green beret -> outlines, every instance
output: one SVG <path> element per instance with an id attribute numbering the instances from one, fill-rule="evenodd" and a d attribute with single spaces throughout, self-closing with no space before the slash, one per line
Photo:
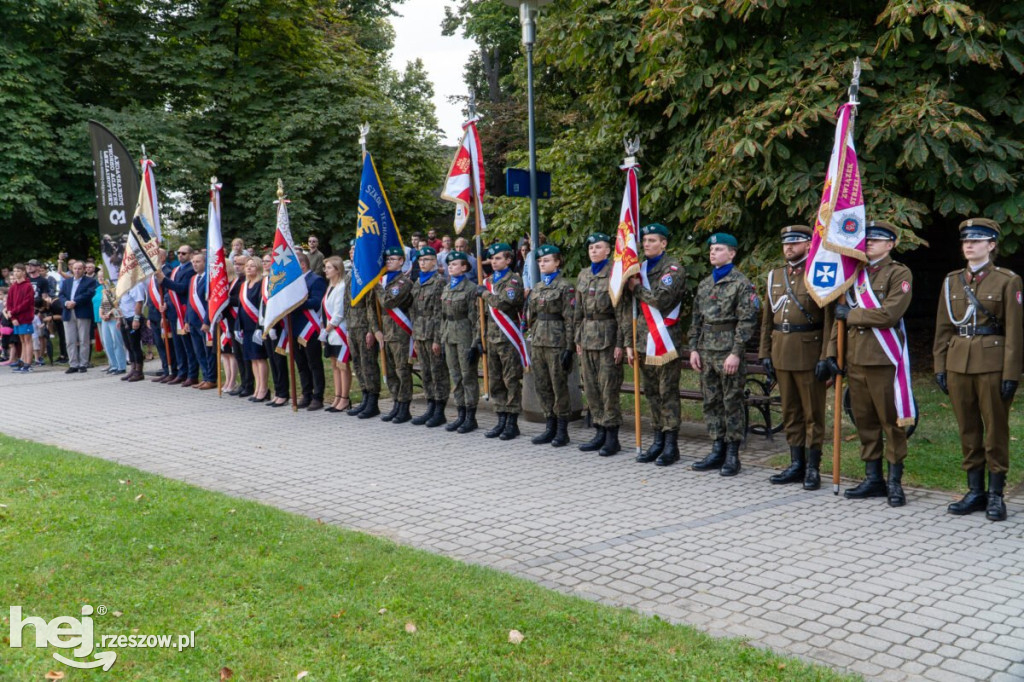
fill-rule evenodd
<path id="1" fill-rule="evenodd" d="M 783 244 L 804 242 L 812 240 L 813 230 L 809 226 L 803 225 L 790 225 L 781 229 L 781 240 Z"/>
<path id="2" fill-rule="evenodd" d="M 403 248 L 398 246 L 392 246 L 385 249 L 385 256 L 400 256 L 405 258 L 405 252 Z"/>
<path id="3" fill-rule="evenodd" d="M 559 248 L 552 244 L 544 244 L 537 249 L 537 258 L 549 255 L 556 255 L 560 256 L 561 252 Z"/>
<path id="4" fill-rule="evenodd" d="M 589 245 L 597 243 L 602 241 L 606 242 L 610 245 L 613 245 L 613 239 L 608 235 L 604 233 L 600 232 L 593 233 L 587 238 L 586 243 Z"/>
<path id="5" fill-rule="evenodd" d="M 426 256 L 432 256 L 436 257 L 437 254 L 435 249 L 429 246 L 425 246 L 420 248 L 417 252 L 417 259 Z"/>
<path id="6" fill-rule="evenodd" d="M 960 237 L 961 241 L 972 240 L 997 240 L 1001 233 L 1000 225 L 996 221 L 985 218 L 972 218 L 962 222 L 959 227 Z"/>
<path id="7" fill-rule="evenodd" d="M 643 227 L 641 230 L 641 236 L 644 236 L 652 234 L 656 234 L 668 239 L 669 235 L 669 231 L 667 227 L 659 223 L 653 223 Z"/>
<path id="8" fill-rule="evenodd" d="M 738 243 L 734 236 L 729 234 L 720 232 L 712 235 L 708 238 L 707 242 L 708 246 L 718 244 L 727 246 L 734 249 L 738 248 Z"/>
<path id="9" fill-rule="evenodd" d="M 487 252 L 488 259 L 502 252 L 514 253 L 513 248 L 508 243 L 502 242 L 496 242 L 488 247 Z"/>
<path id="10" fill-rule="evenodd" d="M 460 251 L 450 251 L 447 257 L 447 262 L 450 263 L 456 260 L 461 260 L 469 264 L 469 259 L 468 255 L 464 252 Z"/>

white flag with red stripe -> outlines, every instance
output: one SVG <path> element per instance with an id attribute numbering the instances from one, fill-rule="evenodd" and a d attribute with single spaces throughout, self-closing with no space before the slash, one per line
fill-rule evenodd
<path id="1" fill-rule="evenodd" d="M 471 207 L 475 204 L 482 206 L 482 198 L 485 192 L 485 176 L 479 136 L 476 125 L 480 117 L 474 117 L 462 125 L 464 133 L 447 177 L 441 198 L 456 203 L 454 225 L 456 233 L 460 233 L 467 223 Z M 480 230 L 484 231 L 486 227 L 482 209 L 480 215 Z"/>
<path id="2" fill-rule="evenodd" d="M 222 185 L 213 180 L 210 187 L 210 201 L 208 211 L 207 257 L 208 307 L 211 326 L 216 325 L 226 310 L 229 299 L 229 286 L 221 227 L 221 215 L 220 192 Z"/>

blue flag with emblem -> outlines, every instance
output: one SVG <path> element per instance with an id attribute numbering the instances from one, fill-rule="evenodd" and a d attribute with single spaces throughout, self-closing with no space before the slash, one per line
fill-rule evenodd
<path id="1" fill-rule="evenodd" d="M 385 249 L 395 246 L 405 249 L 400 233 L 370 153 L 365 153 L 360 187 L 356 235 L 352 265 L 352 276 L 351 299 L 353 304 L 357 303 L 379 280 L 385 270 Z"/>
<path id="2" fill-rule="evenodd" d="M 308 296 L 306 281 L 295 254 L 295 248 L 291 233 L 287 207 L 289 201 L 285 199 L 282 184 L 278 180 L 277 222 L 272 256 L 273 260 L 269 274 L 268 295 L 264 311 L 264 333 L 268 333 L 272 327 L 304 302 Z"/>

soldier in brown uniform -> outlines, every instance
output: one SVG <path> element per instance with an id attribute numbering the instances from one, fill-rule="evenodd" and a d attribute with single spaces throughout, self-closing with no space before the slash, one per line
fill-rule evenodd
<path id="1" fill-rule="evenodd" d="M 479 319 L 476 286 L 469 277 L 469 255 L 461 251 L 451 251 L 448 257 L 448 266 L 449 281 L 441 293 L 442 329 L 442 342 L 450 376 L 454 386 L 453 394 L 458 411 L 458 418 L 446 426 L 445 430 L 468 434 L 477 428 L 476 413 L 479 397 L 479 386 L 477 376 L 477 364 L 482 348 L 480 340 Z"/>
<path id="2" fill-rule="evenodd" d="M 350 342 L 349 346 L 355 375 L 359 382 L 362 398 L 361 403 L 348 410 L 346 415 L 367 419 L 380 415 L 378 401 L 381 389 L 378 343 L 378 335 L 382 337 L 377 315 L 375 292 L 371 291 L 362 297 L 357 304 L 346 304 L 346 320 Z M 345 289 L 351 296 L 352 288 L 352 273 L 351 269 L 346 274 Z M 354 239 L 350 244 L 350 261 L 354 253 Z"/>
<path id="3" fill-rule="evenodd" d="M 422 382 L 429 406 L 425 413 L 411 420 L 411 424 L 435 427 L 447 423 L 444 411 L 450 390 L 449 373 L 443 353 L 441 338 L 441 293 L 446 285 L 444 278 L 437 270 L 437 257 L 435 249 L 425 245 L 416 252 L 419 271 L 418 279 L 413 282 L 411 313 L 416 352 L 420 363 Z"/>
<path id="4" fill-rule="evenodd" d="M 619 399 L 623 377 L 624 348 L 628 345 L 626 337 L 629 323 L 626 318 L 629 298 L 624 290 L 617 304 L 613 304 L 610 292 L 609 282 L 612 266 L 609 260 L 613 241 L 609 235 L 598 232 L 590 235 L 587 240 L 590 264 L 582 269 L 577 278 L 577 304 L 575 310 L 575 341 L 580 360 L 585 394 L 595 429 L 594 438 L 578 447 L 582 451 L 598 451 L 600 456 L 612 456 L 621 450 L 618 436 L 622 420 Z"/>
<path id="5" fill-rule="evenodd" d="M 899 425 L 895 402 L 894 380 L 896 369 L 873 332 L 873 328 L 892 329 L 900 337 L 899 324 L 911 303 L 912 273 L 906 266 L 892 260 L 890 253 L 897 240 L 897 228 L 885 221 L 871 221 L 866 228 L 867 279 L 881 307 L 874 309 L 852 308 L 844 302 L 835 305 L 835 319 L 847 321 L 846 346 L 846 374 L 848 378 L 851 409 L 861 443 L 861 458 L 865 463 L 866 479 L 856 487 L 844 491 L 844 497 L 851 499 L 887 497 L 889 506 L 904 506 L 905 498 L 902 483 L 903 463 L 907 453 L 907 438 L 905 428 Z M 827 361 L 834 374 L 838 371 L 836 357 L 838 324 L 833 324 Z M 888 485 L 883 476 L 882 453 L 889 462 Z"/>
<path id="6" fill-rule="evenodd" d="M 933 355 L 936 380 L 943 392 L 948 393 L 960 430 L 964 469 L 967 473 L 969 491 L 961 500 L 949 505 L 948 512 L 956 516 L 983 510 L 990 521 L 1005 521 L 1007 512 L 1003 497 L 1005 479 L 1009 464 L 1009 410 L 1021 376 L 1024 345 L 1022 326 L 1022 282 L 1020 276 L 992 263 L 1000 230 L 998 223 L 983 217 L 963 221 L 959 227 L 966 267 L 952 272 L 945 278 L 937 314 Z M 989 472 L 989 488 L 986 500 L 984 475 L 986 466 Z"/>
<path id="7" fill-rule="evenodd" d="M 570 413 L 568 378 L 571 371 L 574 352 L 574 325 L 576 294 L 575 287 L 561 275 L 562 257 L 560 249 L 553 244 L 544 244 L 536 250 L 540 280 L 534 284 L 528 302 L 531 339 L 531 358 L 536 389 L 546 420 L 546 430 L 530 441 L 537 445 L 550 443 L 554 448 L 569 444 L 567 429 Z"/>
<path id="8" fill-rule="evenodd" d="M 649 449 L 637 456 L 636 461 L 642 463 L 654 462 L 658 466 L 668 466 L 679 460 L 679 453 L 677 440 L 680 420 L 679 385 L 683 336 L 682 325 L 678 324 L 680 304 L 685 290 L 685 273 L 676 259 L 666 253 L 669 233 L 668 228 L 655 222 L 641 229 L 642 246 L 646 260 L 641 264 L 642 274 L 630 278 L 628 286 L 643 310 L 643 304 L 649 306 L 646 312 L 638 313 L 637 350 L 640 354 L 639 363 L 642 369 L 644 391 L 650 407 L 655 434 L 654 441 Z M 661 327 L 648 328 L 647 315 L 652 310 L 665 322 Z M 631 363 L 634 349 L 627 347 L 628 357 Z"/>
<path id="9" fill-rule="evenodd" d="M 771 484 L 803 483 L 804 490 L 817 490 L 820 486 L 819 470 L 824 432 L 826 395 L 825 383 L 831 376 L 826 363 L 827 339 L 825 330 L 831 330 L 831 307 L 822 310 L 808 293 L 804 278 L 808 247 L 812 238 L 812 229 L 804 225 L 792 225 L 781 229 L 782 244 L 786 265 L 770 272 L 767 281 L 767 305 L 764 310 L 758 355 L 769 377 L 778 382 L 787 441 L 790 447 L 791 463 L 787 469 L 770 477 Z"/>
<path id="10" fill-rule="evenodd" d="M 406 312 L 411 309 L 413 283 L 409 275 L 401 271 L 405 261 L 404 250 L 400 247 L 390 247 L 385 250 L 387 271 L 382 278 L 379 293 L 382 310 L 382 328 L 384 341 L 386 382 L 394 404 L 389 413 L 381 416 L 381 420 L 399 424 L 412 419 L 409 409 L 412 392 L 412 374 L 410 361 L 411 321 Z"/>

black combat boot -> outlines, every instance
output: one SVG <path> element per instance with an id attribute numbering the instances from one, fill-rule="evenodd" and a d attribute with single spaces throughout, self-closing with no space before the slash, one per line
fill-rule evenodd
<path id="1" fill-rule="evenodd" d="M 412 418 L 410 423 L 413 425 L 424 425 L 433 417 L 436 406 L 436 401 L 428 398 L 428 405 L 426 411 L 422 414 L 416 417 Z"/>
<path id="2" fill-rule="evenodd" d="M 578 446 L 578 450 L 586 452 L 599 450 L 605 442 L 606 434 L 606 427 L 596 424 L 594 437 L 590 440 Z"/>
<path id="3" fill-rule="evenodd" d="M 865 468 L 866 476 L 864 481 L 855 487 L 844 491 L 844 497 L 848 499 L 862 499 L 876 497 L 887 497 L 888 493 L 886 485 L 883 479 L 882 470 L 883 465 L 881 459 L 877 460 L 865 462 Z"/>
<path id="4" fill-rule="evenodd" d="M 771 484 L 784 484 L 801 482 L 805 478 L 806 469 L 805 450 L 804 446 L 790 446 L 791 463 L 789 467 L 783 471 L 769 477 Z"/>
<path id="5" fill-rule="evenodd" d="M 1004 521 L 1007 517 L 1007 510 L 1005 504 L 1003 495 L 1005 482 L 1005 473 L 995 473 L 989 472 L 989 483 L 988 502 L 986 512 L 986 518 L 991 521 Z"/>
<path id="6" fill-rule="evenodd" d="M 716 439 L 713 443 L 711 452 L 706 457 L 699 461 L 692 464 L 691 468 L 696 471 L 705 471 L 721 469 L 725 460 L 725 443 L 723 439 Z"/>
<path id="7" fill-rule="evenodd" d="M 606 430 L 605 440 L 599 452 L 599 456 L 606 457 L 611 456 L 620 452 L 621 448 L 618 437 L 619 431 L 619 426 L 608 426 Z"/>
<path id="8" fill-rule="evenodd" d="M 476 407 L 466 407 L 466 415 L 464 420 L 457 429 L 457 432 L 461 434 L 470 433 L 478 428 L 478 424 L 476 418 Z"/>
<path id="9" fill-rule="evenodd" d="M 442 401 L 435 401 L 435 407 L 434 412 L 430 419 L 426 423 L 427 428 L 433 428 L 448 423 L 445 414 L 445 409 L 447 402 L 446 400 Z"/>
<path id="10" fill-rule="evenodd" d="M 889 463 L 889 473 L 887 485 L 887 493 L 889 507 L 900 507 L 906 505 L 906 498 L 902 486 L 903 463 L 895 464 Z"/>
<path id="11" fill-rule="evenodd" d="M 803 485 L 804 490 L 816 490 L 820 488 L 820 465 L 822 454 L 821 450 L 812 448 L 808 453 L 808 457 L 806 470 Z"/>
<path id="12" fill-rule="evenodd" d="M 546 417 L 546 426 L 545 431 L 531 439 L 531 442 L 536 445 L 546 444 L 551 442 L 555 436 L 556 432 L 556 419 L 554 416 Z"/>
<path id="13" fill-rule="evenodd" d="M 509 413 L 506 420 L 504 429 L 499 437 L 502 440 L 510 440 L 516 438 L 521 434 L 517 423 L 519 414 Z"/>
<path id="14" fill-rule="evenodd" d="M 412 418 L 410 412 L 410 401 L 405 401 L 398 404 L 400 405 L 397 413 L 391 421 L 394 424 L 399 424 L 409 422 Z"/>
<path id="15" fill-rule="evenodd" d="M 457 416 L 455 421 L 449 423 L 445 426 L 445 430 L 449 432 L 454 432 L 463 424 L 466 418 L 466 407 L 462 406 L 457 406 Z"/>
<path id="16" fill-rule="evenodd" d="M 673 464 L 678 461 L 680 455 L 677 442 L 678 430 L 665 431 L 664 445 L 659 455 L 655 461 L 655 466 L 665 467 Z"/>
<path id="17" fill-rule="evenodd" d="M 485 433 L 485 438 L 495 438 L 501 435 L 504 430 L 508 417 L 508 413 L 497 412 L 498 421 L 495 427 Z"/>
<path id="18" fill-rule="evenodd" d="M 723 464 L 720 469 L 720 476 L 730 477 L 737 475 L 741 469 L 741 465 L 739 455 L 740 441 L 729 441 L 726 446 L 725 459 Z"/>
<path id="19" fill-rule="evenodd" d="M 389 422 L 393 420 L 397 415 L 399 411 L 400 404 L 397 400 L 393 400 L 392 407 L 388 413 L 381 416 L 381 421 Z"/>
<path id="20" fill-rule="evenodd" d="M 947 513 L 955 515 L 966 515 L 978 511 L 986 511 L 988 501 L 985 489 L 985 472 L 984 467 L 977 467 L 967 471 L 968 493 L 960 500 L 947 506 Z"/>
<path id="21" fill-rule="evenodd" d="M 554 437 L 551 441 L 551 445 L 554 447 L 562 447 L 569 444 L 570 440 L 567 430 L 568 419 L 558 418 L 556 432 Z"/>
<path id="22" fill-rule="evenodd" d="M 357 417 L 361 419 L 367 419 L 375 417 L 380 414 L 378 403 L 379 394 L 371 393 L 367 397 L 366 406 L 358 413 Z"/>
<path id="23" fill-rule="evenodd" d="M 358 405 L 353 405 L 345 411 L 347 416 L 357 416 L 367 406 L 369 394 L 365 391 L 363 391 L 361 401 Z"/>
<path id="24" fill-rule="evenodd" d="M 636 461 L 640 463 L 649 463 L 655 461 L 661 453 L 665 443 L 665 433 L 659 430 L 654 433 L 654 440 L 652 444 L 647 450 L 636 457 Z"/>

